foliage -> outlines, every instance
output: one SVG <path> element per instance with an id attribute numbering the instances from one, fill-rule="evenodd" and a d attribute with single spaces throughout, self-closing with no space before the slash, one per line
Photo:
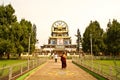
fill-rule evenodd
<path id="1" fill-rule="evenodd" d="M 14 16 L 15 11 L 11 5 L 9 4 L 10 5 L 2 6 L 4 5 L 0 6 L 0 25 L 4 25 L 8 26 L 17 21 L 17 19 L 15 15 Z"/>
<path id="2" fill-rule="evenodd" d="M 31 50 L 31 54 L 33 52 L 35 48 L 36 38 L 36 27 L 34 24 L 33 26 L 31 22 L 24 19 L 23 19 L 19 22 L 17 22 L 17 17 L 14 15 L 15 11 L 11 5 L 11 4 L 5 6 L 1 5 L 0 8 L 0 57 L 5 56 L 3 55 L 7 55 L 9 59 L 11 53 L 12 54 L 16 55 L 17 54 L 20 58 L 20 54 L 23 52 L 27 52 L 28 51 L 29 37 L 31 38 L 30 46 Z M 32 35 L 29 35 L 30 34 Z"/>
<path id="3" fill-rule="evenodd" d="M 91 49 L 91 44 L 90 40 L 92 37 L 92 47 L 93 53 L 94 55 L 98 55 L 99 51 L 100 53 L 104 47 L 103 38 L 102 39 L 103 33 L 103 29 L 101 29 L 99 23 L 96 21 L 92 22 L 92 20 L 89 25 L 86 29 L 83 35 L 83 41 L 82 45 L 83 47 L 83 51 L 86 52 L 90 53 Z"/>
<path id="4" fill-rule="evenodd" d="M 76 43 L 77 41 L 77 47 L 76 51 L 79 52 L 81 47 L 81 45 L 80 45 L 82 41 L 81 36 L 79 29 L 77 31 L 77 36 L 76 34 L 77 39 Z"/>
<path id="5" fill-rule="evenodd" d="M 106 38 L 105 43 L 107 46 L 107 50 L 110 54 L 111 52 L 113 56 L 114 54 L 115 56 L 119 54 L 120 52 L 120 24 L 117 20 L 113 20 L 112 23 L 110 21 L 107 26 Z"/>

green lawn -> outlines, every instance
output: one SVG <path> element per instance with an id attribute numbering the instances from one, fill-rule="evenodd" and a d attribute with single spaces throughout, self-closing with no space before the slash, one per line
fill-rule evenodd
<path id="1" fill-rule="evenodd" d="M 85 60 L 84 62 L 89 65 L 93 65 L 94 67 L 98 68 L 103 67 L 108 68 L 117 66 L 120 67 L 120 60 L 114 60 L 116 61 L 112 60 L 93 60 L 93 64 L 92 64 L 92 60 Z"/>
<path id="2" fill-rule="evenodd" d="M 104 64 L 112 66 L 116 65 L 114 64 L 116 63 L 117 67 L 118 65 L 120 68 L 120 60 L 114 60 L 116 61 L 112 60 L 95 60 L 93 61 L 101 64 Z"/>
<path id="3" fill-rule="evenodd" d="M 120 60 L 90 60 L 90 59 L 83 59 L 82 60 L 80 58 L 77 58 L 75 59 L 75 62 L 77 62 L 78 64 L 82 62 L 83 65 L 86 65 L 87 67 L 92 69 L 92 68 L 97 71 L 105 74 L 105 75 L 112 75 L 112 76 L 116 76 L 116 74 L 118 74 L 117 76 L 120 79 L 120 72 L 119 71 L 120 71 L 120 68 L 117 68 L 120 67 Z M 116 66 L 119 66 L 116 68 Z M 118 73 L 119 73 L 119 74 Z"/>
<path id="4" fill-rule="evenodd" d="M 21 63 L 27 62 L 27 60 L 19 60 L 19 59 L 17 60 L 17 59 L 14 60 L 14 59 L 11 59 L 11 60 L 0 60 L 0 76 L 2 78 L 6 76 L 9 74 L 9 68 L 5 68 L 5 67 L 8 67 L 8 66 L 14 66 L 14 67 L 12 67 L 13 70 L 12 71 L 14 73 L 20 70 L 21 66 L 19 65 Z M 17 66 L 14 66 L 14 65 L 17 65 Z M 23 64 L 25 66 L 25 64 Z M 18 64 L 18 65 L 17 64 Z M 4 69 L 3 69 L 4 68 Z"/>
<path id="5" fill-rule="evenodd" d="M 17 64 L 28 61 L 26 60 L 0 60 L 0 67 L 1 69 L 4 65 L 5 68 L 5 66 L 9 66 Z"/>
<path id="6" fill-rule="evenodd" d="M 118 68 L 116 72 L 116 69 L 115 67 L 117 66 L 120 67 L 120 60 L 115 60 L 117 61 L 111 60 L 93 60 L 93 64 L 91 60 L 86 60 L 84 61 L 87 65 L 92 67 L 98 71 L 100 71 L 107 75 L 111 75 L 116 76 L 117 72 L 118 74 Z M 120 74 L 118 76 L 120 79 Z"/>

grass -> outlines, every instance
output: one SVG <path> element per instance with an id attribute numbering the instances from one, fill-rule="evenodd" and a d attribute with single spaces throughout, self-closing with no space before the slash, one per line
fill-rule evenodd
<path id="1" fill-rule="evenodd" d="M 4 78 L 4 77 L 8 76 L 9 72 L 9 66 L 12 66 L 12 73 L 16 73 L 20 72 L 21 66 L 23 67 L 21 68 L 27 68 L 27 64 L 28 66 L 27 62 L 28 60 L 12 59 L 8 60 L 3 59 L 1 60 L 0 61 L 0 78 Z M 23 78 L 19 80 L 23 80 L 24 77 L 28 76 L 31 72 L 30 70 L 30 72 L 26 74 L 22 77 Z M 31 61 L 30 64 L 33 65 L 33 61 Z M 36 60 L 34 64 L 36 65 Z M 42 61 L 41 59 L 40 62 Z M 5 69 L 5 67 L 6 67 L 6 68 Z"/>
<path id="2" fill-rule="evenodd" d="M 105 73 L 109 75 L 109 74 L 113 73 L 111 74 L 115 76 L 117 72 L 116 71 L 115 67 L 118 66 L 116 67 L 120 67 L 120 60 L 116 60 L 114 63 L 114 60 L 94 60 L 95 63 L 94 66 L 96 69 L 99 69 L 101 64 L 101 69 L 104 70 Z M 99 67 L 98 65 L 99 63 Z M 120 75 L 119 76 L 120 78 Z"/>
<path id="3" fill-rule="evenodd" d="M 27 77 L 32 74 L 39 69 L 45 65 L 45 63 L 42 64 L 38 67 L 28 72 L 21 76 L 16 79 L 17 80 L 23 80 Z"/>
<path id="4" fill-rule="evenodd" d="M 93 64 L 92 61 L 92 60 L 83 59 L 82 62 L 84 64 L 89 67 L 93 67 L 93 69 L 98 70 L 96 71 L 101 72 L 105 74 L 106 75 L 111 75 L 111 77 L 114 76 L 115 78 L 116 74 L 117 72 L 118 74 L 118 69 L 117 71 L 115 67 L 117 67 L 115 66 L 120 67 L 120 60 L 114 60 L 116 61 L 112 60 L 108 59 L 110 60 L 93 60 Z M 78 58 L 76 59 L 78 64 L 80 63 L 81 59 Z M 120 74 L 117 76 L 120 77 Z M 76 61 L 75 60 L 75 62 L 76 62 Z"/>
<path id="5" fill-rule="evenodd" d="M 91 71 L 88 69 L 74 62 L 72 62 L 81 68 L 88 73 L 95 77 L 96 79 L 101 80 L 109 80 L 96 73 Z"/>
<path id="6" fill-rule="evenodd" d="M 112 66 L 116 65 L 114 63 L 114 60 L 94 60 L 94 62 L 95 62 L 108 65 Z M 120 60 L 115 60 L 115 61 L 118 67 L 119 66 L 120 68 Z"/>
<path id="7" fill-rule="evenodd" d="M 7 66 L 15 65 L 23 62 L 26 62 L 28 60 L 0 60 L 0 68 Z"/>
<path id="8" fill-rule="evenodd" d="M 12 72 L 16 72 L 16 71 L 20 70 L 21 66 L 14 66 L 13 66 L 21 63 L 27 62 L 27 60 L 10 59 L 10 60 L 5 60 L 5 59 L 0 60 L 0 76 L 3 77 L 7 76 L 9 74 L 9 68 L 5 68 L 5 67 L 14 66 L 13 68 L 13 71 Z M 24 66 L 25 66 L 25 65 Z M 3 69 L 4 68 L 4 69 Z"/>

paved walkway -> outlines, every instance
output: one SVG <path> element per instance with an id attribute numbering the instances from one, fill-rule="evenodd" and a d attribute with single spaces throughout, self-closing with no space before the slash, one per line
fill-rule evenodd
<path id="1" fill-rule="evenodd" d="M 96 79 L 88 73 L 84 71 L 72 63 L 71 60 L 67 60 L 67 68 L 65 69 L 61 69 L 61 63 L 59 59 L 57 63 L 54 62 L 54 60 L 49 60 L 48 62 L 42 65 L 41 66 L 38 70 L 26 78 L 25 80 L 98 80 Z"/>

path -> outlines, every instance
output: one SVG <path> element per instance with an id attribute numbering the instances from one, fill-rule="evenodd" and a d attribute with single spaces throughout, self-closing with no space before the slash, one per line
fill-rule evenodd
<path id="1" fill-rule="evenodd" d="M 98 80 L 96 79 L 88 73 L 83 70 L 77 66 L 72 63 L 71 60 L 67 60 L 67 68 L 65 69 L 61 69 L 61 63 L 59 59 L 57 63 L 54 62 L 54 60 L 49 60 L 48 62 L 44 64 L 35 72 L 26 78 L 25 80 Z"/>

